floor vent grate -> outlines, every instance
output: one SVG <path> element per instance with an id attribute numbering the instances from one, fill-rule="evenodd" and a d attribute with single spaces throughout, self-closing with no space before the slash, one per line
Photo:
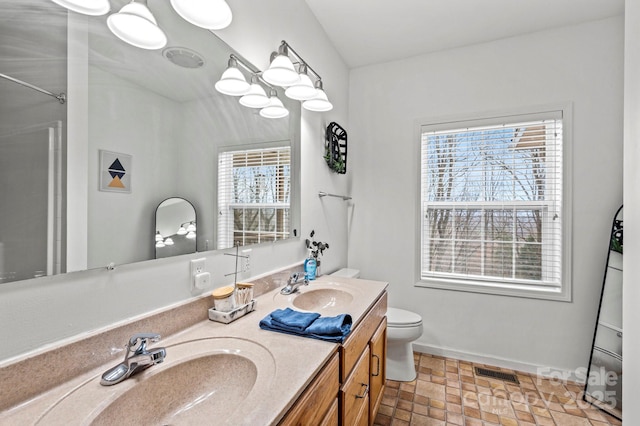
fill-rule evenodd
<path id="1" fill-rule="evenodd" d="M 499 379 L 504 381 L 508 381 L 519 385 L 519 382 L 516 375 L 514 374 L 501 372 L 501 371 L 492 370 L 483 368 L 475 367 L 475 372 L 477 376 L 481 376 L 491 378 Z"/>

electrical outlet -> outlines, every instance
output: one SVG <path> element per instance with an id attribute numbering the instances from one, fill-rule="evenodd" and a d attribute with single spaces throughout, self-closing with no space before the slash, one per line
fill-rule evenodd
<path id="1" fill-rule="evenodd" d="M 242 256 L 245 256 L 241 258 L 241 272 L 247 272 L 250 270 L 251 264 L 250 260 L 251 256 L 251 253 L 252 249 L 244 249 L 246 250 L 242 250 Z"/>
<path id="2" fill-rule="evenodd" d="M 192 291 L 197 289 L 196 280 L 196 276 L 205 272 L 205 264 L 206 258 L 200 258 L 198 259 L 194 259 L 190 261 L 190 283 Z"/>

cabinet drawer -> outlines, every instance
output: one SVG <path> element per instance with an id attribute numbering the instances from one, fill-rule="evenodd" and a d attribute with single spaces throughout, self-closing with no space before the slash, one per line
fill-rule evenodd
<path id="1" fill-rule="evenodd" d="M 386 318 L 384 318 L 370 341 L 369 346 L 371 352 L 370 361 L 370 404 L 369 417 L 372 422 L 375 417 L 382 399 L 386 376 L 386 338 L 387 322 Z"/>
<path id="2" fill-rule="evenodd" d="M 352 373 L 342 387 L 340 393 L 340 395 L 343 425 L 353 425 L 360 421 L 360 416 L 364 414 L 368 423 L 369 399 L 369 362 L 370 354 L 369 347 L 366 346 L 361 356 L 358 360 L 354 368 Z M 361 414 L 363 410 L 367 413 Z"/>
<path id="3" fill-rule="evenodd" d="M 340 373 L 342 384 L 352 370 L 374 333 L 386 314 L 387 306 L 387 294 L 385 291 L 366 316 L 355 328 L 340 348 L 341 354 L 341 368 Z"/>
<path id="4" fill-rule="evenodd" d="M 336 401 L 340 385 L 339 380 L 339 355 L 336 353 L 309 385 L 293 407 L 287 414 L 280 425 L 314 425 L 321 424 L 325 419 L 325 415 Z"/>

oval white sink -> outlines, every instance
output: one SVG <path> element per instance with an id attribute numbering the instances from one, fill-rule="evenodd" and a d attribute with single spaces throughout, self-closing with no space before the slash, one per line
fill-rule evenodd
<path id="1" fill-rule="evenodd" d="M 321 288 L 317 289 L 312 289 L 308 290 L 303 293 L 296 295 L 292 302 L 293 305 L 298 308 L 309 311 L 329 309 L 343 309 L 349 306 L 353 300 L 353 295 L 346 291 L 334 288 Z"/>
<path id="2" fill-rule="evenodd" d="M 126 424 L 190 425 L 195 424 L 225 424 L 232 419 L 242 418 L 243 407 L 249 407 L 271 391 L 271 384 L 275 371 L 275 361 L 271 353 L 263 346 L 250 341 L 236 338 L 210 338 L 184 342 L 166 347 L 167 355 L 163 363 L 153 366 L 113 386 L 100 386 L 100 375 L 96 375 L 71 391 L 38 420 L 37 424 L 68 424 L 70 419 L 79 424 L 105 425 Z"/>

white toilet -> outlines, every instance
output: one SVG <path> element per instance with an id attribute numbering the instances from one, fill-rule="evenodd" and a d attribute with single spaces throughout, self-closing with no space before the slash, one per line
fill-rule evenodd
<path id="1" fill-rule="evenodd" d="M 412 342 L 416 340 L 421 336 L 423 331 L 422 318 L 416 313 L 409 311 L 396 308 L 388 307 L 387 312 L 387 367 L 386 378 L 390 380 L 399 381 L 413 381 L 417 375 L 414 363 L 412 346 Z M 343 268 L 330 275 L 352 278 L 358 278 L 360 274 L 359 270 L 355 269 Z"/>

